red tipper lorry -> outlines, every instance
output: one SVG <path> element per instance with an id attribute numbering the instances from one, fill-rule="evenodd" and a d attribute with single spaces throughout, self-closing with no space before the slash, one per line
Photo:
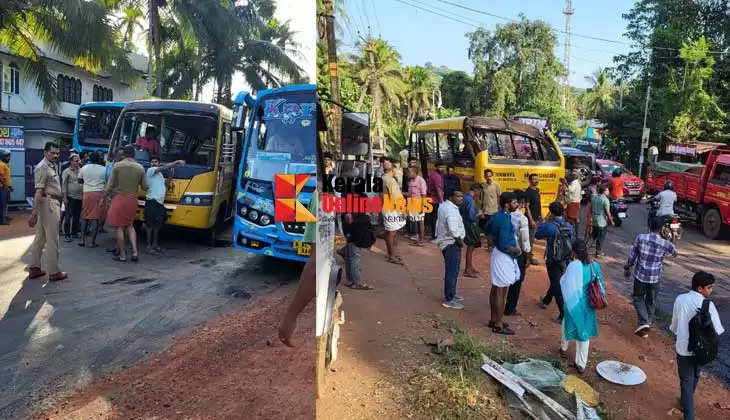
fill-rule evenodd
<path id="1" fill-rule="evenodd" d="M 715 239 L 719 237 L 723 230 L 730 225 L 730 148 L 718 148 L 709 153 L 705 164 L 684 164 L 673 162 L 661 161 L 649 169 L 647 177 L 647 188 L 650 192 L 663 191 L 664 182 L 668 179 L 672 181 L 677 195 L 675 210 L 678 214 L 689 219 L 696 220 L 702 231 L 708 238 Z"/>

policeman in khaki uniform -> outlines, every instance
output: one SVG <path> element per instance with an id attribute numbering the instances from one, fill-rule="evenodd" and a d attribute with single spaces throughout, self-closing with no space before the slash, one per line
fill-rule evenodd
<path id="1" fill-rule="evenodd" d="M 34 241 L 22 260 L 27 263 L 29 268 L 29 275 L 31 279 L 41 277 L 46 274 L 41 268 L 41 256 L 45 247 L 47 263 L 46 269 L 50 273 L 49 280 L 54 281 L 65 280 L 68 274 L 59 270 L 60 248 L 60 237 L 59 233 L 62 193 L 57 167 L 59 148 L 55 143 L 49 142 L 44 146 L 44 159 L 34 168 L 35 188 L 33 211 L 27 225 L 37 228 Z"/>

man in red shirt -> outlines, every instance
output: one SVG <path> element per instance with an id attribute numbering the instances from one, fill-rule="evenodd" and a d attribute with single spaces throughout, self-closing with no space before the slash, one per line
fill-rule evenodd
<path id="1" fill-rule="evenodd" d="M 148 126 L 145 131 L 145 136 L 141 137 L 136 140 L 135 144 L 143 150 L 147 151 L 151 156 L 159 156 L 160 144 L 156 137 L 156 131 L 154 127 Z"/>
<path id="2" fill-rule="evenodd" d="M 621 172 L 617 169 L 612 172 L 612 177 L 609 182 L 609 190 L 611 199 L 615 200 L 623 198 L 624 183 L 620 176 Z"/>

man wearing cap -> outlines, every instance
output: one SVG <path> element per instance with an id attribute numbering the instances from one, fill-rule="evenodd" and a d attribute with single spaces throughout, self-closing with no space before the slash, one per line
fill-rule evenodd
<path id="1" fill-rule="evenodd" d="M 49 141 L 44 148 L 44 159 L 34 168 L 35 192 L 32 213 L 28 223 L 29 227 L 36 229 L 35 238 L 22 260 L 28 264 L 29 278 L 33 279 L 43 276 L 47 273 L 41 270 L 41 256 L 45 247 L 47 264 L 46 269 L 50 273 L 49 280 L 54 281 L 65 280 L 68 274 L 59 270 L 60 251 L 59 242 L 60 214 L 61 202 L 63 198 L 57 166 L 59 151 L 58 145 Z"/>

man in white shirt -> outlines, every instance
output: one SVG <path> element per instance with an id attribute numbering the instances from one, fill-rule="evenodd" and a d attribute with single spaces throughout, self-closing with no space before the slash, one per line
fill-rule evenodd
<path id="1" fill-rule="evenodd" d="M 186 161 L 178 160 L 160 167 L 160 161 L 158 157 L 154 156 L 150 158 L 150 167 L 146 172 L 146 183 L 148 187 L 146 197 L 144 214 L 147 243 L 147 253 L 154 254 L 162 253 L 158 243 L 159 232 L 167 216 L 164 205 L 164 201 L 166 190 L 165 179 L 161 171 L 178 166 L 184 165 Z"/>
<path id="2" fill-rule="evenodd" d="M 656 215 L 658 217 L 674 216 L 674 205 L 677 200 L 677 196 L 673 189 L 673 185 L 671 180 L 666 180 L 664 186 L 664 190 L 656 195 L 655 199 L 659 201 L 659 208 Z"/>
<path id="3" fill-rule="evenodd" d="M 699 270 L 692 278 L 692 290 L 677 297 L 674 304 L 670 329 L 676 336 L 676 343 L 675 347 L 677 355 L 678 376 L 680 380 L 681 402 L 685 420 L 694 420 L 694 394 L 700 375 L 700 365 L 695 361 L 693 352 L 688 350 L 690 332 L 689 325 L 690 321 L 701 309 L 703 301 L 711 295 L 715 279 L 713 275 Z M 715 305 L 710 301 L 708 308 L 710 317 L 715 330 L 718 335 L 724 332 Z"/>
<path id="4" fill-rule="evenodd" d="M 514 193 L 517 199 L 517 204 L 511 207 L 511 221 L 514 228 L 516 243 L 522 252 L 516 259 L 520 272 L 519 280 L 509 286 L 506 301 L 504 315 L 509 316 L 521 315 L 516 309 L 518 303 L 521 286 L 525 276 L 527 257 L 531 252 L 529 221 L 523 212 L 526 207 L 526 194 L 520 190 L 515 190 Z"/>
<path id="5" fill-rule="evenodd" d="M 578 171 L 573 171 L 572 176 L 572 181 L 569 183 L 567 191 L 567 202 L 566 221 L 573 224 L 576 234 L 579 232 L 580 204 L 582 193 L 582 187 L 580 179 L 580 175 Z"/>
<path id="6" fill-rule="evenodd" d="M 463 309 L 463 304 L 459 303 L 464 299 L 460 296 L 456 295 L 456 287 L 460 266 L 461 250 L 463 246 L 463 240 L 465 236 L 465 230 L 459 208 L 464 199 L 462 191 L 452 191 L 446 201 L 439 206 L 436 227 L 436 241 L 443 254 L 445 263 L 445 268 L 444 289 L 445 299 L 442 305 L 447 308 L 458 309 Z"/>

